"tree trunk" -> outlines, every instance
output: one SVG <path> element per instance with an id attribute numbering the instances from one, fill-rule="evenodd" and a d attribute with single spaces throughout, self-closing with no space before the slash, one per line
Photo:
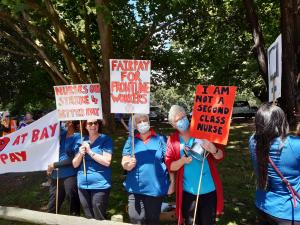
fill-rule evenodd
<path id="1" fill-rule="evenodd" d="M 100 34 L 101 48 L 103 64 L 103 70 L 100 76 L 102 100 L 102 106 L 105 124 L 109 132 L 114 132 L 115 128 L 114 117 L 110 112 L 110 74 L 109 59 L 111 59 L 113 55 L 112 34 L 112 30 L 111 23 L 107 21 L 103 11 L 102 10 L 97 13 L 97 20 L 99 32 Z M 102 9 L 108 7 L 108 0 L 95 0 L 96 7 Z"/>
<path id="2" fill-rule="evenodd" d="M 267 99 L 268 94 L 267 90 L 268 84 L 268 75 L 267 58 L 264 43 L 262 32 L 260 25 L 258 21 L 258 17 L 256 11 L 255 5 L 253 0 L 243 0 L 245 6 L 247 19 L 251 29 L 254 42 L 253 51 L 257 60 L 259 68 L 259 71 L 265 83 L 266 87 L 262 97 L 260 98 Z"/>
<path id="3" fill-rule="evenodd" d="M 282 43 L 282 93 L 281 95 L 282 97 L 280 102 L 283 109 L 286 113 L 290 123 L 294 123 L 294 114 L 297 85 L 296 83 L 297 67 L 297 52 L 296 29 L 296 24 L 295 15 L 297 8 L 293 8 L 298 0 L 280 0 L 281 16 L 281 21 Z"/>
<path id="4" fill-rule="evenodd" d="M 296 51 L 297 67 L 297 71 L 295 79 L 296 79 L 296 103 L 295 110 L 296 122 L 298 122 L 300 126 L 300 0 L 297 0 L 296 4 L 294 7 L 294 8 L 296 11 L 295 15 L 296 29 L 296 47 L 297 53 Z"/>

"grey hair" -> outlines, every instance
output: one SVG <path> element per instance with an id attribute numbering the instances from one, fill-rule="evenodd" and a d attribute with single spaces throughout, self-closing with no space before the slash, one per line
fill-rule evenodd
<path id="1" fill-rule="evenodd" d="M 175 124 L 175 116 L 180 113 L 182 113 L 186 115 L 185 109 L 181 106 L 177 105 L 172 105 L 169 111 L 168 118 L 169 123 L 173 125 Z"/>
<path id="2" fill-rule="evenodd" d="M 137 128 L 136 121 L 136 119 L 143 118 L 147 118 L 148 122 L 150 122 L 149 117 L 149 115 L 147 114 L 134 114 L 133 119 L 133 127 L 136 128 Z"/>

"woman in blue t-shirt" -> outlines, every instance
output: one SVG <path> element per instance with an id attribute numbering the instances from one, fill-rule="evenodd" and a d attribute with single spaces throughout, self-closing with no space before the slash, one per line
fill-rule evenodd
<path id="1" fill-rule="evenodd" d="M 61 128 L 60 139 L 59 161 L 52 163 L 48 165 L 47 173 L 51 178 L 51 182 L 49 190 L 50 196 L 48 206 L 48 213 L 55 213 L 56 211 L 57 175 L 58 177 L 58 202 L 57 209 L 59 213 L 59 211 L 63 202 L 66 197 L 69 202 L 69 214 L 80 216 L 80 203 L 78 195 L 77 186 L 77 180 L 76 178 L 77 170 L 73 168 L 72 164 L 72 160 L 74 156 L 74 151 L 76 144 L 80 138 L 79 133 L 76 133 L 76 127 L 79 122 L 73 121 L 67 121 L 65 124 L 66 130 Z"/>
<path id="2" fill-rule="evenodd" d="M 288 123 L 285 115 L 282 109 L 277 106 L 268 103 L 261 106 L 257 112 L 255 119 L 255 132 L 249 141 L 249 147 L 257 178 L 256 202 L 255 203 L 258 210 L 258 217 L 261 225 L 286 225 L 291 224 L 296 225 L 300 225 L 300 199 L 294 198 L 288 188 L 270 162 L 273 161 L 275 165 L 283 176 L 290 184 L 295 191 L 300 193 L 300 138 L 294 136 L 288 135 Z"/>
<path id="3" fill-rule="evenodd" d="M 78 168 L 77 178 L 78 182 L 78 191 L 81 204 L 83 207 L 86 218 L 93 218 L 101 220 L 106 219 L 106 213 L 111 185 L 111 177 L 112 171 L 110 167 L 113 150 L 113 143 L 111 138 L 104 134 L 100 133 L 101 125 L 101 121 L 94 119 L 96 120 L 89 120 L 83 124 L 89 135 L 83 137 L 82 145 L 78 148 L 75 156 L 73 160 L 73 164 L 75 168 Z M 85 159 L 85 164 L 84 166 L 83 159 Z M 86 167 L 86 175 L 84 170 Z"/>
<path id="4" fill-rule="evenodd" d="M 164 160 L 166 149 L 165 139 L 161 136 L 155 133 L 154 130 L 150 129 L 150 124 L 148 115 L 144 114 L 135 114 L 133 118 L 134 123 L 133 123 L 138 132 L 134 138 L 134 155 L 132 155 L 133 148 L 131 135 L 128 139 L 124 147 L 123 152 L 122 165 L 125 170 L 128 171 L 124 184 L 125 188 L 128 193 L 128 210 L 130 221 L 135 224 L 159 224 L 159 219 L 163 198 L 167 193 L 171 194 L 175 190 L 170 189 L 168 193 L 169 185 L 169 181 L 168 174 Z M 174 188 L 174 185 L 169 186 Z"/>

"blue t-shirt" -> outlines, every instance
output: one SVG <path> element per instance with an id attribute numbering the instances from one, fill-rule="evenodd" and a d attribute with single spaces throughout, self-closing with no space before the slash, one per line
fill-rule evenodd
<path id="1" fill-rule="evenodd" d="M 75 133 L 71 136 L 67 137 L 67 133 L 66 130 L 61 129 L 60 138 L 59 163 L 60 162 L 64 160 L 71 159 L 74 157 L 74 150 L 78 141 L 79 139 L 80 141 L 80 135 L 79 133 Z M 77 174 L 77 170 L 71 165 L 67 166 L 65 166 L 58 169 L 58 176 L 59 178 L 63 178 L 67 177 L 74 176 Z M 54 169 L 51 175 L 52 179 L 56 179 L 57 177 L 57 171 L 55 170 Z"/>
<path id="2" fill-rule="evenodd" d="M 84 175 L 84 168 L 83 161 L 79 166 L 77 174 L 77 178 L 78 188 L 83 189 L 107 189 L 111 187 L 111 179 L 112 171 L 110 167 L 107 167 L 97 162 L 93 159 L 87 154 L 85 155 L 86 169 L 86 175 Z M 113 143 L 111 138 L 105 134 L 101 134 L 94 142 L 95 143 L 91 144 L 88 136 L 85 136 L 83 140 L 89 143 L 92 151 L 97 154 L 101 154 L 101 155 L 105 152 L 112 154 L 113 152 Z M 77 154 L 81 145 L 81 141 L 79 141 L 78 146 L 75 153 Z"/>
<path id="3" fill-rule="evenodd" d="M 135 157 L 137 162 L 133 170 L 128 172 L 126 179 L 124 183 L 125 188 L 129 193 L 140 194 L 157 197 L 166 195 L 168 190 L 169 185 L 169 181 L 167 169 L 164 160 L 165 155 L 166 151 L 166 144 L 162 136 L 156 135 L 153 135 L 145 144 L 141 139 L 137 138 L 134 139 L 134 149 Z M 129 137 L 125 144 L 123 151 L 123 156 L 131 155 L 132 149 L 132 139 L 133 138 Z"/>
<path id="4" fill-rule="evenodd" d="M 292 196 L 285 184 L 273 168 L 269 162 L 268 169 L 268 186 L 267 191 L 259 189 L 256 190 L 256 205 L 259 209 L 272 216 L 283 219 L 300 221 L 300 201 L 298 198 L 296 208 L 293 207 L 293 203 Z M 275 138 L 272 142 L 270 147 L 269 154 L 273 162 L 283 175 L 290 183 L 293 188 L 300 194 L 300 137 L 289 136 L 283 141 L 279 138 Z M 253 134 L 250 138 L 249 143 L 249 147 L 256 174 L 257 174 L 257 163 L 255 149 L 256 141 Z"/>
<path id="5" fill-rule="evenodd" d="M 198 195 L 198 190 L 199 182 L 201 171 L 203 158 L 198 158 L 198 156 L 196 160 L 192 155 L 192 161 L 188 164 L 184 164 L 183 186 L 183 190 L 194 195 Z M 204 159 L 204 164 L 203 168 L 201 185 L 200 190 L 200 194 L 206 194 L 210 192 L 215 191 L 215 187 L 208 163 L 207 159 L 208 158 Z M 190 138 L 187 144 L 185 142 L 181 136 L 180 137 L 180 154 L 182 158 L 184 156 L 184 152 L 183 150 L 186 144 L 190 147 L 191 147 L 195 140 L 194 138 Z M 191 154 L 189 150 L 187 153 L 189 157 Z"/>

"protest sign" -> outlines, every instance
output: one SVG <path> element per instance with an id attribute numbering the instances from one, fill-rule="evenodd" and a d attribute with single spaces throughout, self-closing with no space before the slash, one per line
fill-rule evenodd
<path id="1" fill-rule="evenodd" d="M 4 137 L 0 138 L 0 174 L 12 172 L 25 172 L 46 170 L 49 164 L 58 160 L 59 150 L 59 131 L 60 127 L 56 111 L 53 111 L 40 119 L 21 129 Z"/>
<path id="2" fill-rule="evenodd" d="M 111 109 L 111 113 L 140 113 L 149 114 L 150 100 L 150 84 L 151 64 L 151 60 L 136 60 L 110 59 L 110 73 Z"/>
<path id="3" fill-rule="evenodd" d="M 99 119 L 103 118 L 102 114 L 101 93 L 100 84 L 76 84 L 72 85 L 54 86 L 54 87 L 58 117 L 60 121 L 76 120 Z"/>
<path id="4" fill-rule="evenodd" d="M 198 85 L 196 88 L 196 92 L 192 116 L 190 132 L 192 137 L 209 140 L 211 142 L 226 145 L 228 138 L 233 105 L 236 91 L 236 87 L 230 86 L 206 86 Z"/>
<path id="5" fill-rule="evenodd" d="M 281 89 L 282 69 L 282 38 L 280 34 L 275 41 L 268 49 L 268 68 L 269 98 L 269 102 L 274 102 L 277 98 L 281 97 Z"/>

